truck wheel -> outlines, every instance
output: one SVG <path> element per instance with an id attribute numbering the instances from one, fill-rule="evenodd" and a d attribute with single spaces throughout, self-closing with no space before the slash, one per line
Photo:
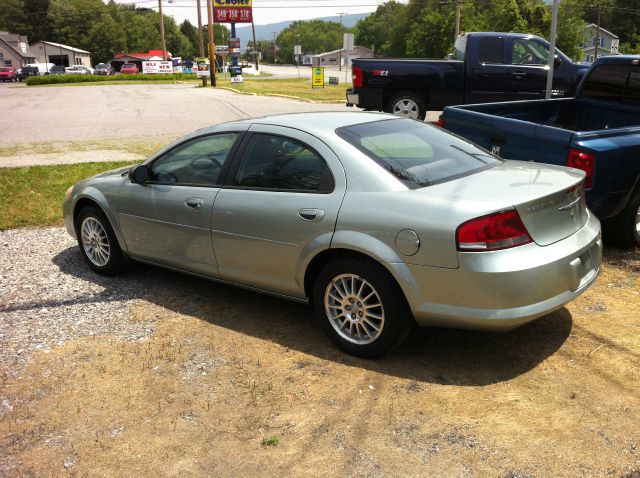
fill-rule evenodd
<path id="1" fill-rule="evenodd" d="M 419 120 L 424 120 L 426 116 L 426 104 L 422 97 L 415 92 L 407 91 L 401 91 L 391 97 L 387 104 L 386 111 L 398 116 Z"/>
<path id="2" fill-rule="evenodd" d="M 618 245 L 622 247 L 640 247 L 640 192 L 636 192 L 634 196 L 629 201 L 621 213 L 607 221 L 607 229 L 610 230 L 613 241 Z"/>

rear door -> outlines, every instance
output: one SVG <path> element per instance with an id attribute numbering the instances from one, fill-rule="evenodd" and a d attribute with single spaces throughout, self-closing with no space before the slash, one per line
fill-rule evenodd
<path id="1" fill-rule="evenodd" d="M 477 103 L 503 101 L 507 101 L 507 87 L 510 80 L 510 66 L 505 64 L 506 50 L 506 38 L 502 36 L 480 36 L 467 51 L 467 66 L 466 70 L 467 78 L 466 86 L 467 96 L 465 103 Z"/>
<path id="2" fill-rule="evenodd" d="M 270 125 L 252 125 L 239 151 L 226 183 L 215 199 L 212 232 L 220 276 L 226 280 L 301 298 L 305 296 L 303 283 L 304 265 L 320 250 L 329 248 L 341 202 L 345 194 L 346 182 L 344 171 L 338 158 L 327 145 L 313 136 L 295 129 Z"/>

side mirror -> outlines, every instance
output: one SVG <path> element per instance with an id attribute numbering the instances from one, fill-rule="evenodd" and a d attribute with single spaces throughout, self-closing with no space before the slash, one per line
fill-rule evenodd
<path id="1" fill-rule="evenodd" d="M 562 63 L 562 61 L 558 54 L 555 54 L 554 57 L 554 65 L 557 67 L 561 65 Z"/>
<path id="2" fill-rule="evenodd" d="M 151 173 L 149 166 L 143 164 L 130 168 L 128 176 L 131 182 L 139 184 L 143 184 L 150 179 Z"/>

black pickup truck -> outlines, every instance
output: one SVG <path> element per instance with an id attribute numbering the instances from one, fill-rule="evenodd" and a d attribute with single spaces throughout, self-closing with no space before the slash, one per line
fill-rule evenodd
<path id="1" fill-rule="evenodd" d="M 355 59 L 352 66 L 353 88 L 347 91 L 347 105 L 370 110 L 383 111 L 416 119 L 424 119 L 428 109 L 438 111 L 447 106 L 454 105 L 544 98 L 545 94 L 549 45 L 547 41 L 534 35 L 513 33 L 478 32 L 463 34 L 456 39 L 453 60 L 390 59 Z M 556 48 L 552 97 L 573 96 L 577 86 L 589 66 L 576 64 Z"/>

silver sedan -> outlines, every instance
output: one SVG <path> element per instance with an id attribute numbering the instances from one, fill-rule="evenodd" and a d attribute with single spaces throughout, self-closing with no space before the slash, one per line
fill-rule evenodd
<path id="1" fill-rule="evenodd" d="M 591 286 L 601 270 L 600 224 L 585 206 L 582 171 L 540 164 L 505 161 L 456 136 L 424 123 L 377 113 L 307 113 L 242 120 L 199 130 L 173 143 L 135 167 L 115 170 L 85 180 L 69 188 L 63 208 L 66 228 L 77 240 L 87 263 L 97 273 L 111 275 L 122 271 L 133 259 L 299 301 L 310 302 L 323 329 L 336 344 L 351 354 L 368 357 L 384 354 L 402 342 L 414 324 L 494 330 L 509 330 L 561 307 Z"/>

